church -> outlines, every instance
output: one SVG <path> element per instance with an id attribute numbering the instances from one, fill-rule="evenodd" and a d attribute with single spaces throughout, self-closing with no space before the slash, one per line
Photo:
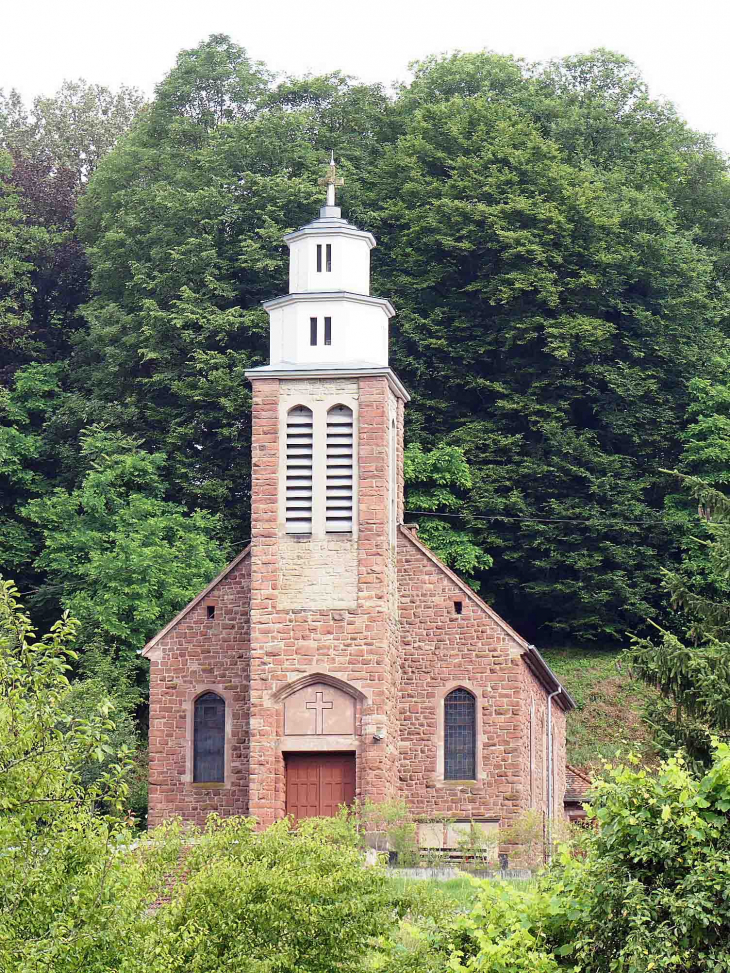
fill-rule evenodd
<path id="1" fill-rule="evenodd" d="M 246 372 L 252 387 L 252 523 L 250 545 L 143 649 L 150 666 L 150 827 L 175 816 L 201 824 L 209 813 L 253 815 L 262 827 L 284 816 L 330 815 L 355 799 L 379 801 L 402 797 L 419 821 L 479 822 L 489 829 L 507 826 L 528 810 L 562 818 L 566 782 L 565 721 L 574 703 L 540 655 L 419 539 L 417 525 L 403 523 L 403 427 L 409 394 L 388 364 L 388 329 L 395 310 L 387 299 L 370 295 L 370 256 L 375 237 L 343 220 L 334 192 L 341 183 L 332 160 L 326 180 L 327 198 L 318 218 L 285 237 L 290 253 L 289 292 L 264 303 L 270 318 L 270 364 Z M 448 846 L 448 829 L 422 824 L 423 843 Z"/>

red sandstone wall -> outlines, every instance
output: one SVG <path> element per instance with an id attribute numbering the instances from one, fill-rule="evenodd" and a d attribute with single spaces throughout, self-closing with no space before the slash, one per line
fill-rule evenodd
<path id="1" fill-rule="evenodd" d="M 399 575 L 401 642 L 400 713 L 400 780 L 408 803 L 415 814 L 443 813 L 459 817 L 471 816 L 498 819 L 504 825 L 528 807 L 522 760 L 525 732 L 523 708 L 523 662 L 519 657 L 520 645 L 431 560 L 402 533 L 399 538 Z M 481 776 L 475 785 L 456 785 L 437 779 L 437 715 L 440 696 L 447 685 L 461 681 L 477 694 L 481 708 Z M 462 601 L 462 614 L 456 614 L 453 604 Z"/>
<path id="2" fill-rule="evenodd" d="M 395 584 L 394 563 L 389 544 L 388 505 L 389 386 L 384 376 L 359 379 L 358 467 L 358 606 L 356 610 L 281 610 L 278 605 L 280 525 L 278 511 L 279 446 L 278 379 L 255 379 L 253 383 L 252 592 L 251 608 L 252 638 L 251 690 L 252 710 L 251 788 L 250 812 L 265 824 L 285 814 L 285 786 L 281 704 L 273 697 L 277 690 L 298 677 L 316 671 L 336 676 L 362 691 L 369 701 L 362 708 L 357 758 L 357 796 L 381 800 L 394 795 L 397 784 L 398 628 L 388 597 L 389 585 Z M 384 731 L 384 741 L 373 742 L 373 730 Z"/>
<path id="3" fill-rule="evenodd" d="M 249 610 L 250 590 L 250 559 L 247 555 L 186 617 L 153 647 L 150 674 L 150 802 L 149 825 L 154 826 L 177 815 L 201 825 L 210 812 L 226 815 L 249 813 L 249 700 L 250 654 Z M 225 699 L 230 730 L 227 746 L 226 782 L 224 786 L 193 784 L 189 737 L 190 700 L 204 688 L 218 688 Z M 208 620 L 206 607 L 215 603 L 215 619 Z"/>
<path id="4" fill-rule="evenodd" d="M 547 692 L 525 664 L 523 668 L 522 722 L 527 729 L 521 742 L 521 755 L 523 788 L 527 798 L 526 809 L 533 809 L 546 815 L 548 810 Z M 563 800 L 565 791 L 566 735 L 566 715 L 554 697 L 552 704 L 553 756 L 554 770 L 553 815 L 560 820 L 563 816 Z M 534 699 L 534 746 L 531 791 L 530 756 L 530 735 L 529 731 L 531 704 Z"/>

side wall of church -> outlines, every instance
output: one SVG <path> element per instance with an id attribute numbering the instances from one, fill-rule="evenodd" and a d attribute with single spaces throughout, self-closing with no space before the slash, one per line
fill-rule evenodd
<path id="1" fill-rule="evenodd" d="M 149 825 L 154 826 L 171 817 L 182 816 L 186 821 L 202 824 L 211 811 L 226 815 L 249 813 L 249 724 L 250 638 L 249 611 L 251 558 L 247 556 L 153 648 L 150 669 L 150 802 Z M 225 780 L 223 784 L 195 784 L 192 779 L 193 707 L 195 698 L 205 691 L 214 691 L 224 698 L 226 706 L 226 737 Z M 208 619 L 208 606 L 214 606 L 214 619 Z"/>
<path id="2" fill-rule="evenodd" d="M 522 724 L 526 729 L 521 742 L 521 755 L 523 791 L 526 796 L 525 809 L 547 815 L 549 799 L 548 778 L 549 755 L 547 722 L 548 692 L 524 664 L 522 676 L 523 685 L 522 702 Z M 566 742 L 566 715 L 554 698 L 552 704 L 553 766 L 553 815 L 560 820 L 563 815 L 563 798 L 565 791 Z"/>
<path id="3" fill-rule="evenodd" d="M 414 814 L 447 814 L 456 817 L 498 821 L 505 827 L 527 807 L 523 754 L 525 731 L 523 706 L 524 686 L 521 646 L 405 535 L 399 532 L 399 575 L 401 642 L 400 719 L 400 776 L 402 792 Z M 440 714 L 444 695 L 459 685 L 469 690 L 477 697 L 477 779 L 474 783 L 443 781 L 443 728 Z M 456 612 L 455 603 L 460 602 L 461 614 Z"/>

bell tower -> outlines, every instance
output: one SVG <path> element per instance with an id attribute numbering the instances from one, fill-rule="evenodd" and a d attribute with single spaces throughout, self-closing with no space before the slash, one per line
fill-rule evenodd
<path id="1" fill-rule="evenodd" d="M 270 316 L 270 369 L 353 368 L 388 368 L 388 322 L 395 312 L 389 300 L 370 296 L 370 251 L 377 245 L 373 234 L 354 227 L 341 217 L 341 208 L 335 205 L 335 188 L 345 181 L 336 175 L 336 166 L 332 158 L 327 177 L 319 182 L 327 185 L 327 204 L 321 207 L 319 218 L 284 237 L 290 251 L 289 293 L 263 303 Z"/>
<path id="2" fill-rule="evenodd" d="M 266 822 L 287 813 L 287 761 L 311 749 L 356 755 L 356 795 L 382 800 L 396 791 L 398 658 L 399 634 L 396 563 L 396 530 L 402 518 L 402 447 L 403 407 L 410 397 L 388 365 L 388 322 L 395 312 L 389 300 L 370 295 L 370 253 L 376 244 L 374 237 L 343 219 L 334 193 L 343 183 L 332 156 L 323 184 L 328 194 L 318 218 L 284 237 L 290 251 L 289 293 L 263 303 L 270 317 L 270 364 L 246 372 L 253 388 L 251 602 L 251 732 L 250 813 Z M 358 701 L 353 733 L 309 736 L 287 732 L 280 695 L 301 678 L 331 680 Z"/>

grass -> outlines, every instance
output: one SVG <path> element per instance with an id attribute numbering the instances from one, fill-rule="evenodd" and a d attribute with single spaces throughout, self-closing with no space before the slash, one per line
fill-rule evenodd
<path id="1" fill-rule="evenodd" d="M 391 876 L 389 880 L 398 893 L 413 889 L 425 893 L 442 893 L 454 902 L 458 911 L 469 911 L 474 904 L 479 891 L 480 885 L 469 877 L 465 876 L 441 881 L 430 879 L 414 879 L 396 876 Z M 509 884 L 522 888 L 527 888 L 535 884 L 535 879 L 505 879 Z M 479 879 L 479 883 L 492 880 Z"/>
<path id="2" fill-rule="evenodd" d="M 648 763 L 654 762 L 655 758 L 649 732 L 642 719 L 642 710 L 653 691 L 640 682 L 631 678 L 620 649 L 566 647 L 545 650 L 543 654 L 547 662 L 576 702 L 577 710 L 569 715 L 567 729 L 567 760 L 571 765 L 589 772 L 599 769 L 603 761 L 615 758 L 618 753 L 634 752 Z"/>

